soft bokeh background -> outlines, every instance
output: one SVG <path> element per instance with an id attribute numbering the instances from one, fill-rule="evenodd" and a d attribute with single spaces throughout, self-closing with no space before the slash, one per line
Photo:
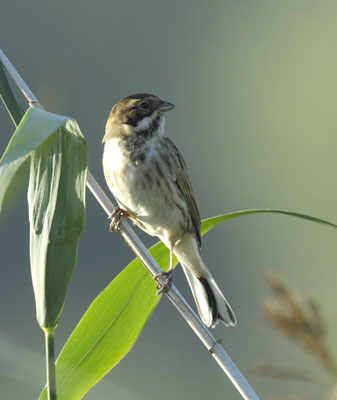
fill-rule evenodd
<path id="1" fill-rule="evenodd" d="M 337 221 L 336 153 L 337 143 L 337 3 L 333 1 L 300 0 L 212 1 L 98 0 L 61 0 L 57 2 L 4 0 L 1 4 L 0 25 L 1 46 L 47 110 L 76 117 L 88 142 L 90 154 L 90 170 L 102 185 L 106 188 L 101 170 L 102 138 L 107 115 L 117 100 L 131 93 L 141 91 L 153 93 L 176 105 L 176 109 L 167 115 L 167 133 L 181 149 L 187 162 L 203 218 L 240 209 L 263 207 L 289 209 Z M 233 329 L 218 327 L 214 332 L 244 374 L 257 363 L 264 362 L 285 367 L 303 367 L 319 375 L 319 369 L 311 358 L 262 323 L 261 303 L 270 296 L 263 277 L 266 270 L 273 270 L 296 290 L 313 294 L 319 299 L 330 335 L 331 346 L 337 351 L 336 280 L 336 231 L 323 226 L 278 215 L 258 215 L 232 220 L 215 229 L 203 240 L 203 254 L 237 314 L 238 326 Z M 163 298 L 134 348 L 120 364 L 84 398 L 91 400 L 115 398 L 126 400 L 143 399 L 241 399 L 238 393 L 169 302 Z M 27 207 L 24 194 L 0 226 L 1 277 L 0 282 L 0 399 L 36 399 L 45 381 L 43 336 L 36 323 L 29 268 Z M 119 235 L 109 233 L 106 216 L 88 191 L 86 228 L 80 243 L 77 265 L 56 337 L 58 351 L 92 300 L 134 256 Z M 325 390 L 310 384 L 256 378 L 246 375 L 263 399 L 272 395 L 307 394 L 322 398 Z M 2 153 L 13 131 L 13 126 L 3 107 L 0 107 L 1 134 L 0 149 Z M 191 299 L 181 272 L 175 275 L 175 284 Z M 148 246 L 155 241 L 142 235 Z"/>

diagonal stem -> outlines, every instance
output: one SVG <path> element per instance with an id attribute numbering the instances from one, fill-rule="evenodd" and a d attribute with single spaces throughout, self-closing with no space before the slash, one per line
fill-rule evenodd
<path id="1" fill-rule="evenodd" d="M 166 295 L 193 330 L 232 382 L 244 400 L 260 400 L 257 395 L 220 344 L 214 337 L 201 321 L 173 284 L 165 293 Z M 128 244 L 152 276 L 159 274 L 162 270 L 127 222 L 123 220 L 120 226 L 120 232 Z M 43 108 L 33 93 L 0 48 L 0 60 L 8 72 L 21 90 L 31 106 Z M 109 217 L 115 207 L 103 190 L 98 184 L 92 174 L 88 170 L 87 179 L 87 186 Z M 160 285 L 164 284 L 165 278 L 160 276 L 157 281 Z"/>
<path id="2" fill-rule="evenodd" d="M 57 400 L 57 394 L 55 374 L 55 347 L 54 343 L 55 327 L 47 329 L 44 329 L 45 337 L 46 356 L 47 386 L 48 400 Z"/>

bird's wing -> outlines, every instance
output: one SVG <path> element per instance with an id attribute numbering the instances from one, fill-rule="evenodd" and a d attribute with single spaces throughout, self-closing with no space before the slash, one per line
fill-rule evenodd
<path id="1" fill-rule="evenodd" d="M 176 173 L 174 177 L 175 181 L 185 200 L 190 214 L 193 225 L 195 229 L 198 241 L 199 247 L 201 246 L 201 238 L 200 231 L 201 221 L 197 203 L 190 179 L 188 175 L 187 168 L 184 160 L 182 155 L 178 149 L 172 141 L 168 137 L 164 137 L 165 140 L 174 155 L 174 159 L 176 163 L 177 168 Z"/>

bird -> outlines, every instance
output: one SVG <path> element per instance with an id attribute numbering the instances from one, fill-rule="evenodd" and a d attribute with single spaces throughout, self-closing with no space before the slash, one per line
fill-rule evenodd
<path id="1" fill-rule="evenodd" d="M 129 218 L 149 235 L 158 237 L 170 250 L 170 262 L 168 271 L 161 273 L 167 276 L 163 290 L 171 285 L 173 272 L 173 256 L 176 256 L 182 267 L 190 287 L 201 319 L 206 326 L 214 328 L 219 321 L 228 326 L 236 326 L 236 318 L 234 312 L 219 288 L 201 256 L 201 236 L 200 231 L 201 221 L 196 199 L 182 154 L 170 138 L 165 135 L 165 114 L 175 107 L 172 103 L 165 101 L 154 95 L 145 93 L 136 93 L 123 98 L 114 105 L 107 120 L 105 134 L 102 141 L 104 145 L 103 156 L 103 170 L 105 179 L 112 194 L 118 202 L 118 206 L 111 215 L 111 230 L 117 230 L 122 219 Z"/>

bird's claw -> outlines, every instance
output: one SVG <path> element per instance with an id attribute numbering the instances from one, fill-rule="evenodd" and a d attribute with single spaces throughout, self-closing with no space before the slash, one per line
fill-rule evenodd
<path id="1" fill-rule="evenodd" d="M 120 207 L 116 207 L 112 213 L 109 217 L 110 220 L 111 218 L 110 229 L 111 232 L 119 230 L 121 222 L 125 219 L 129 217 L 129 213 L 125 210 L 121 209 Z"/>
<path id="2" fill-rule="evenodd" d="M 160 289 L 156 292 L 156 296 L 157 295 L 164 293 L 172 286 L 173 278 L 173 269 L 166 272 L 164 271 L 157 274 L 152 278 L 156 280 L 158 280 L 156 279 L 163 276 L 167 277 L 166 278 L 164 282 L 162 286 L 159 282 L 157 288 Z"/>

